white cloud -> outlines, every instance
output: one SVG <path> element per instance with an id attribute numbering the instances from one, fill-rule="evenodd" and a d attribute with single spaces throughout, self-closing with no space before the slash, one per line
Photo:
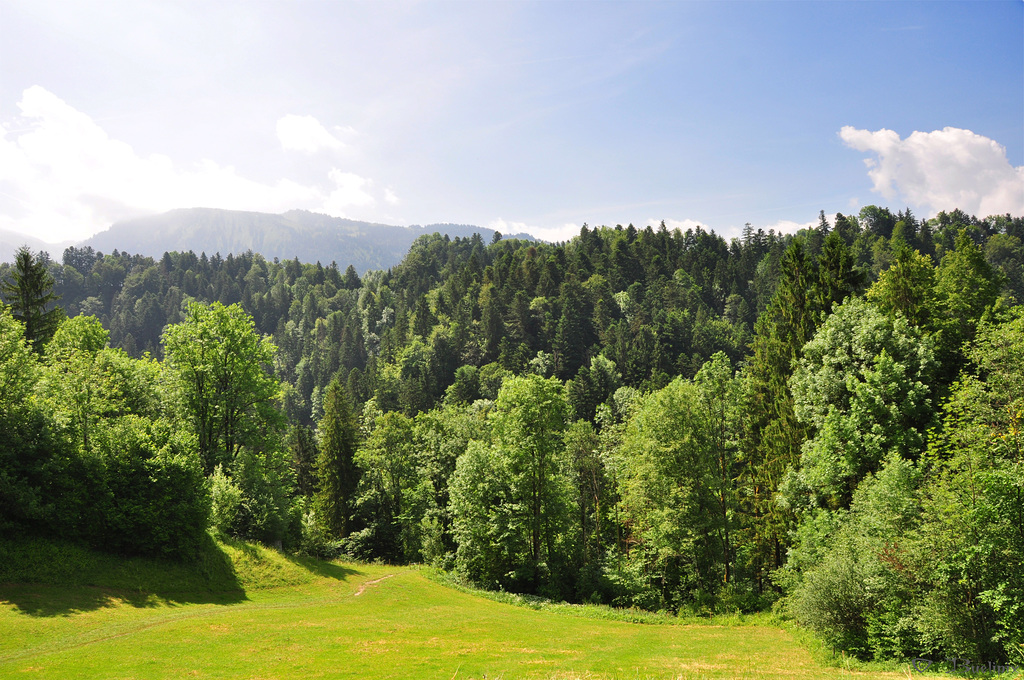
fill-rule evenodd
<path id="1" fill-rule="evenodd" d="M 0 228 L 26 233 L 51 242 L 83 239 L 120 219 L 177 208 L 198 206 L 272 212 L 301 208 L 347 217 L 350 209 L 370 209 L 376 204 L 372 180 L 333 168 L 322 185 L 307 186 L 285 178 L 269 184 L 244 177 L 234 168 L 206 160 L 184 168 L 165 155 L 139 156 L 128 144 L 112 138 L 88 116 L 41 87 L 35 86 L 25 90 L 18 105 L 22 116 L 14 124 L 0 125 Z"/>
<path id="2" fill-rule="evenodd" d="M 371 206 L 375 203 L 375 199 L 369 192 L 372 188 L 372 181 L 349 172 L 344 172 L 335 168 L 330 171 L 328 176 L 335 184 L 335 188 L 326 199 L 324 206 L 329 214 L 343 215 L 348 208 Z"/>
<path id="3" fill-rule="evenodd" d="M 914 132 L 902 141 L 896 132 L 884 129 L 873 132 L 844 125 L 838 135 L 852 149 L 876 154 L 877 158 L 864 159 L 875 190 L 889 201 L 902 198 L 914 206 L 933 213 L 957 208 L 980 217 L 1008 212 L 1018 216 L 1024 214 L 1024 167 L 1013 167 L 1008 161 L 1005 148 L 993 140 L 968 130 L 950 127 L 931 132 Z"/>
<path id="4" fill-rule="evenodd" d="M 816 228 L 818 225 L 818 220 L 802 223 L 789 220 L 781 220 L 774 223 L 763 226 L 757 225 L 758 228 L 762 228 L 766 232 L 773 230 L 777 233 L 784 234 L 794 234 L 804 229 Z M 834 223 L 834 215 L 827 220 Z"/>
<path id="5" fill-rule="evenodd" d="M 499 218 L 487 224 L 486 227 L 500 232 L 506 236 L 518 233 L 526 233 L 540 240 L 551 242 L 567 241 L 579 235 L 581 226 L 573 223 L 568 223 L 554 227 L 540 227 L 521 222 L 509 222 L 501 218 Z"/>
<path id="6" fill-rule="evenodd" d="M 344 143 L 330 132 L 315 118 L 309 115 L 303 116 L 289 114 L 278 120 L 276 127 L 278 138 L 284 150 L 297 151 L 311 154 L 321 150 L 340 150 L 345 147 Z"/>

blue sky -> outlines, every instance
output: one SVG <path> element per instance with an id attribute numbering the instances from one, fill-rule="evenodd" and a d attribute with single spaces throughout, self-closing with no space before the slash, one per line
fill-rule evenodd
<path id="1" fill-rule="evenodd" d="M 818 211 L 856 213 L 863 205 L 911 206 L 920 217 L 956 207 L 981 215 L 1024 210 L 1024 3 L 1012 2 L 256 2 L 64 2 L 0 0 L 0 227 L 53 241 L 84 238 L 120 218 L 196 205 L 277 212 L 298 208 L 389 224 L 467 223 L 566 239 L 584 224 L 702 224 L 731 237 L 746 223 L 789 230 L 817 219 Z"/>

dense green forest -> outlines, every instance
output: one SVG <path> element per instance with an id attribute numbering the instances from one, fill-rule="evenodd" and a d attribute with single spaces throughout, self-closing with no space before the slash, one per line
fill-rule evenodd
<path id="1" fill-rule="evenodd" d="M 776 608 L 793 616 L 834 648 L 867 659 L 943 655 L 1024 662 L 1024 313 L 1024 218 L 1006 215 L 981 220 L 956 211 L 928 220 L 871 206 L 792 236 L 748 227 L 730 242 L 709 231 L 588 227 L 566 244 L 422 236 L 398 267 L 358 275 L 353 267 L 185 252 L 152 258 L 68 247 L 61 262 L 23 250 L 14 264 L 0 266 L 4 301 L 0 321 L 0 531 L 63 537 L 118 552 L 189 559 L 209 529 L 316 555 L 437 564 L 478 585 L 572 601 L 700 613 Z"/>

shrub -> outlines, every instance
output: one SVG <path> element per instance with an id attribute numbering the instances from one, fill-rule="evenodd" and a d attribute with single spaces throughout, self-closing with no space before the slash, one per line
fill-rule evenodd
<path id="1" fill-rule="evenodd" d="M 216 532 L 222 536 L 230 535 L 242 501 L 242 490 L 224 473 L 222 465 L 218 465 L 210 479 L 211 502 L 210 525 Z"/>

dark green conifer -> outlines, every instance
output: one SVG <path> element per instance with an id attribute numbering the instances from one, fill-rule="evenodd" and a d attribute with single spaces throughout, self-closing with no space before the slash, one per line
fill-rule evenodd
<path id="1" fill-rule="evenodd" d="M 64 314 L 62 308 L 51 305 L 61 298 L 52 291 L 55 283 L 46 266 L 48 257 L 42 252 L 34 256 L 26 245 L 18 250 L 11 273 L 0 285 L 0 290 L 6 303 L 11 307 L 13 317 L 24 324 L 26 338 L 36 353 L 42 353 L 44 346 L 53 336 Z"/>

